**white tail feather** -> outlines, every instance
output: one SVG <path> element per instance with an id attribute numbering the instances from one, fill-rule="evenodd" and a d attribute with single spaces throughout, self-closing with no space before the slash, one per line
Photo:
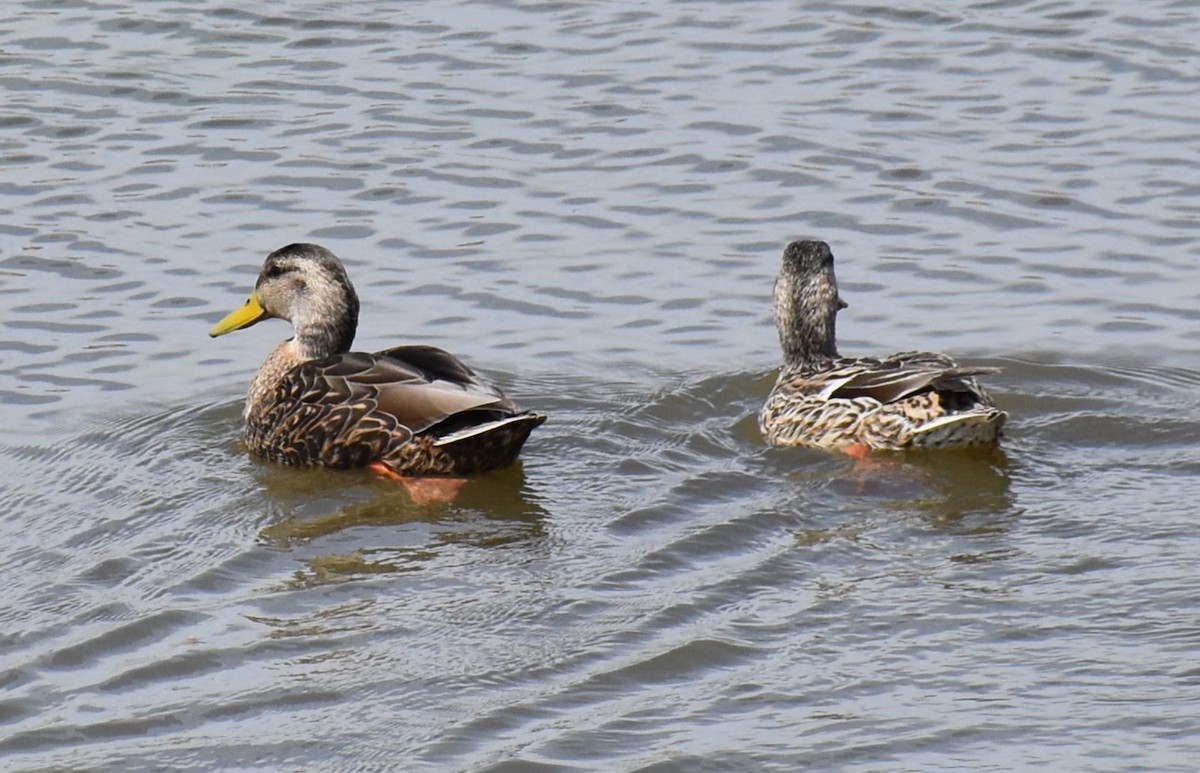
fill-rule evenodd
<path id="1" fill-rule="evenodd" d="M 438 446 L 446 446 L 474 436 L 488 433 L 508 424 L 528 422 L 533 418 L 530 414 L 520 414 L 510 417 L 464 428 L 440 437 L 433 445 Z"/>

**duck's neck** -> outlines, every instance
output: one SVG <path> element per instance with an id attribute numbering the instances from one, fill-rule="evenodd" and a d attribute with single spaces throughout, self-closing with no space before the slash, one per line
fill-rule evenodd
<path id="1" fill-rule="evenodd" d="M 311 301 L 294 310 L 290 320 L 295 331 L 293 341 L 302 360 L 314 360 L 349 351 L 355 335 L 360 305 L 356 294 L 348 282 L 341 286 L 332 284 L 314 289 Z"/>
<path id="2" fill-rule="evenodd" d="M 835 325 L 836 315 L 830 314 L 822 320 L 810 316 L 798 318 L 790 309 L 779 309 L 777 315 L 777 328 L 786 366 L 794 368 L 819 368 L 828 365 L 839 358 L 836 343 Z"/>
<path id="3" fill-rule="evenodd" d="M 280 343 L 268 356 L 252 380 L 247 394 L 246 411 L 247 416 L 258 405 L 270 401 L 272 393 L 287 373 L 300 364 L 350 351 L 356 330 L 358 309 L 357 298 L 335 324 L 306 322 L 302 320 L 295 321 L 296 335 Z"/>
<path id="4" fill-rule="evenodd" d="M 293 344 L 301 361 L 321 359 L 336 354 L 348 352 L 354 340 L 357 322 L 357 307 L 336 323 L 323 323 L 297 324 L 295 336 L 289 343 Z"/>

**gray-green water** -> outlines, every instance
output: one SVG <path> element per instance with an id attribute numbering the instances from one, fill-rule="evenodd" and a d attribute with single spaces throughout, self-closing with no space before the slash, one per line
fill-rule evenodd
<path id="1" fill-rule="evenodd" d="M 831 3 L 277 3 L 259 12 L 207 0 L 137 4 L 12 2 L 0 14 L 0 396 L 5 426 L 0 443 L 0 769 L 21 770 L 793 771 L 1192 770 L 1200 757 L 1197 385 L 1200 13 L 1184 2 L 1104 8 L 1082 2 L 866 5 Z M 279 469 L 248 458 L 237 441 L 245 383 L 287 326 L 274 322 L 213 342 L 206 329 L 243 298 L 265 253 L 296 240 L 320 241 L 345 258 L 364 303 L 359 348 L 423 341 L 449 348 L 551 420 L 532 436 L 520 467 L 472 480 L 453 504 L 423 506 L 369 474 Z M 866 465 L 823 453 L 763 448 L 753 420 L 779 359 L 767 301 L 783 244 L 800 236 L 832 243 L 848 308 L 838 324 L 847 355 L 932 347 L 1005 371 L 988 382 L 1012 420 L 1002 452 L 884 457 Z"/>

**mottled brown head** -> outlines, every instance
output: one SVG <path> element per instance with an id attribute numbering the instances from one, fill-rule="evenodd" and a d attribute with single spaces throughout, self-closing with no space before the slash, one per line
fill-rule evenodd
<path id="1" fill-rule="evenodd" d="M 216 336 L 252 325 L 264 319 L 275 317 L 290 321 L 295 329 L 295 339 L 306 359 L 315 359 L 349 351 L 357 326 L 359 300 L 340 260 L 329 250 L 314 244 L 297 243 L 286 246 L 270 254 L 262 267 L 253 292 L 245 305 L 232 313 L 214 327 L 210 334 Z"/>
<path id="2" fill-rule="evenodd" d="M 837 358 L 835 326 L 837 312 L 848 305 L 839 298 L 833 263 L 833 255 L 828 245 L 820 241 L 797 241 L 788 245 L 783 254 L 782 266 L 774 287 L 773 304 L 776 324 L 786 363 L 794 365 Z"/>

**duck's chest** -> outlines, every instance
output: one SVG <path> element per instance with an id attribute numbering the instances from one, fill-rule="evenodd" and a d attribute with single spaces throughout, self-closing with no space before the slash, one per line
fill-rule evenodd
<path id="1" fill-rule="evenodd" d="M 296 349 L 293 339 L 281 343 L 270 353 L 252 379 L 249 385 L 244 413 L 244 418 L 249 422 L 252 416 L 280 399 L 280 392 L 283 387 L 282 383 L 287 373 L 304 361 Z"/>

